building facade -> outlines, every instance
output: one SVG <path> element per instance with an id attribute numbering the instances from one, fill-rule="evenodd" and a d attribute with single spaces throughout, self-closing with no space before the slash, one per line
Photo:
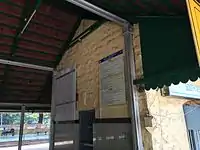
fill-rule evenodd
<path id="1" fill-rule="evenodd" d="M 76 68 L 77 96 L 77 111 L 95 109 L 96 114 L 96 118 L 126 118 L 130 117 L 126 100 L 122 98 L 123 103 L 116 103 L 109 105 L 103 104 L 102 94 L 101 96 L 102 84 L 100 75 L 101 73 L 101 67 L 100 60 L 101 60 L 119 51 L 124 49 L 123 31 L 121 27 L 111 22 L 106 22 L 90 34 L 68 50 L 61 61 L 58 69 L 71 68 Z M 185 114 L 183 108 L 184 104 L 188 103 L 189 99 L 171 96 L 162 96 L 162 93 L 160 89 L 146 91 L 141 89 L 137 91 L 140 112 L 141 126 L 144 149 L 149 150 L 153 149 L 156 150 L 189 150 L 190 146 L 187 129 L 185 121 Z M 140 40 L 139 24 L 135 24 L 133 34 L 133 43 L 136 68 L 136 75 L 138 79 L 143 76 L 141 51 Z M 81 24 L 77 32 L 77 35 L 86 29 L 93 21 L 84 20 Z"/>

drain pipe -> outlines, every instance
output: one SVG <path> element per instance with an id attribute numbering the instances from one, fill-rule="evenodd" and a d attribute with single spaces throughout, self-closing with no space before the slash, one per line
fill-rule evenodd
<path id="1" fill-rule="evenodd" d="M 139 110 L 138 97 L 136 87 L 137 86 L 133 85 L 133 81 L 136 77 L 135 60 L 133 52 L 133 26 L 126 20 L 115 15 L 84 0 L 66 0 L 66 1 L 71 3 L 97 15 L 114 22 L 118 24 L 123 27 L 124 31 L 124 72 L 125 80 L 126 98 L 128 102 L 129 110 L 131 118 L 132 128 L 132 138 L 133 136 L 132 142 L 133 150 L 143 150 L 142 138 L 140 120 Z"/>
<path id="2" fill-rule="evenodd" d="M 136 85 L 133 85 L 133 80 L 136 79 L 136 71 L 134 54 L 133 49 L 133 27 L 131 24 L 127 24 L 125 25 L 124 26 L 124 70 L 125 82 L 126 98 L 128 101 L 129 114 L 131 114 L 132 129 L 133 145 L 133 150 L 142 150 L 144 149 L 143 146 L 141 130 L 140 116 L 139 111 L 139 97 L 137 93 L 137 90 Z"/>

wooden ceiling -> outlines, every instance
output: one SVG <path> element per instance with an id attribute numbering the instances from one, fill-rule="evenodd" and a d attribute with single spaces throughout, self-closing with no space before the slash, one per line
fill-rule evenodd
<path id="1" fill-rule="evenodd" d="M 0 2 L 0 59 L 3 59 L 33 64 L 43 66 L 55 68 L 58 64 L 71 41 L 82 19 L 88 19 L 99 20 L 99 17 L 75 6 L 63 0 L 58 1 L 52 0 L 5 0 Z M 7 103 L 26 103 L 49 104 L 51 103 L 51 79 L 52 73 L 47 71 L 42 71 L 31 69 L 0 64 L 0 102 Z M 105 0 L 86 0 L 107 10 L 131 21 L 134 21 L 135 16 L 157 15 L 176 16 L 186 14 L 186 8 L 184 0 L 170 0 L 166 1 L 158 0 L 130 0 L 132 1 L 124 0 L 115 0 L 111 1 Z M 27 27 L 27 22 L 29 22 Z M 29 21 L 32 16 L 32 19 Z"/>

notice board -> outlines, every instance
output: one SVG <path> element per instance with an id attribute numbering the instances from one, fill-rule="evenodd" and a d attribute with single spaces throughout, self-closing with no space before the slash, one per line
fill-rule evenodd
<path id="1" fill-rule="evenodd" d="M 194 41 L 195 43 L 197 56 L 199 64 L 200 66 L 200 0 L 186 0 L 187 2 L 188 13 L 190 18 L 190 22 L 193 34 Z"/>
<path id="2" fill-rule="evenodd" d="M 126 103 L 125 94 L 125 86 L 124 71 L 124 67 L 123 50 L 121 50 L 107 57 L 100 60 L 100 94 L 101 104 L 103 105 L 107 105 L 122 104 Z"/>

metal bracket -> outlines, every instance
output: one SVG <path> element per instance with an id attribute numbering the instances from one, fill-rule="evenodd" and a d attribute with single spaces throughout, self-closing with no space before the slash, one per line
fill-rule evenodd
<path id="1" fill-rule="evenodd" d="M 84 9 L 97 15 L 109 20 L 114 22 L 122 26 L 125 26 L 123 25 L 128 23 L 128 21 L 120 17 L 119 17 L 116 15 L 104 10 L 104 9 L 98 7 L 84 0 L 66 0 L 66 1 L 71 3 Z"/>
<path id="2" fill-rule="evenodd" d="M 10 65 L 15 66 L 29 68 L 33 69 L 46 71 L 50 71 L 50 72 L 54 70 L 54 69 L 50 67 L 42 66 L 31 64 L 19 62 L 13 61 L 8 60 L 0 59 L 0 64 Z"/>
<path id="3" fill-rule="evenodd" d="M 133 36 L 133 28 L 131 24 L 129 23 L 128 23 L 124 25 L 123 28 L 123 35 L 128 34 L 132 34 Z"/>

